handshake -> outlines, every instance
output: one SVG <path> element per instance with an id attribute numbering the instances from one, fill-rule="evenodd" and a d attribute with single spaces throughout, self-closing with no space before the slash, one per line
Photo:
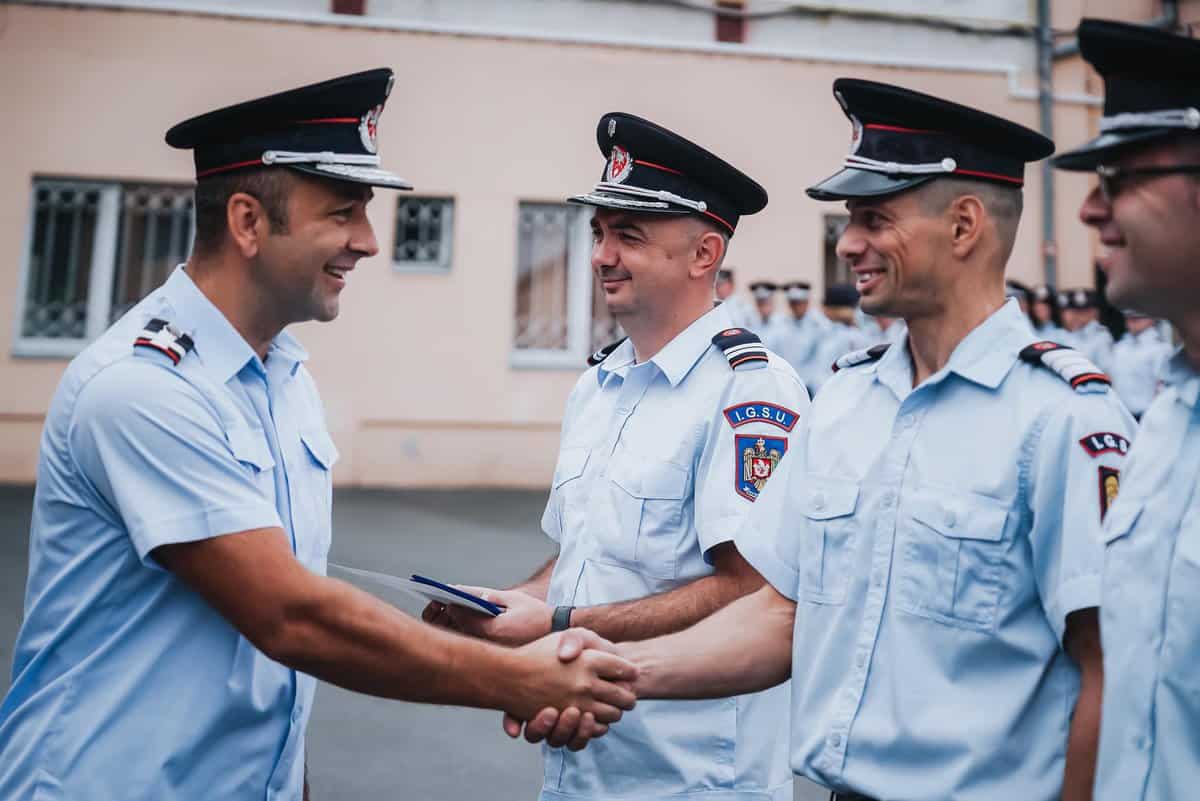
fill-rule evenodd
<path id="1" fill-rule="evenodd" d="M 506 608 L 505 613 L 495 618 L 458 607 L 431 601 L 422 614 L 422 620 L 437 626 L 516 647 L 510 651 L 501 694 L 495 705 L 504 711 L 503 729 L 513 739 L 523 734 L 531 744 L 544 740 L 551 746 L 582 750 L 590 740 L 604 735 L 624 712 L 635 708 L 638 668 L 620 654 L 619 646 L 586 629 L 576 628 L 548 634 L 552 609 L 543 602 L 519 590 L 500 591 L 473 587 L 462 588 Z"/>

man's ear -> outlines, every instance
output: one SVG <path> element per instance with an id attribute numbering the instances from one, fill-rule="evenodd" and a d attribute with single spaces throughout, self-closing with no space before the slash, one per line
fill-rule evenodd
<path id="1" fill-rule="evenodd" d="M 689 276 L 695 279 L 706 279 L 712 284 L 715 280 L 715 273 L 722 263 L 727 246 L 726 240 L 721 234 L 709 229 L 702 232 L 693 242 L 692 258 L 689 268 Z"/>
<path id="2" fill-rule="evenodd" d="M 246 192 L 236 192 L 227 201 L 227 231 L 234 246 L 242 257 L 249 259 L 257 256 L 262 241 L 270 231 L 270 224 L 265 210 L 259 200 Z"/>
<path id="3" fill-rule="evenodd" d="M 974 195 L 961 195 L 951 202 L 949 211 L 952 228 L 951 233 L 951 249 L 954 256 L 960 260 L 966 259 L 977 247 L 982 237 L 984 227 L 989 221 L 982 201 Z"/>

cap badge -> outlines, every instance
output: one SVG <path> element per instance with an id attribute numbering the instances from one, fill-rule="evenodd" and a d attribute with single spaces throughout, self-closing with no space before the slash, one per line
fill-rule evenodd
<path id="1" fill-rule="evenodd" d="M 376 106 L 364 114 L 360 121 L 359 130 L 361 140 L 365 149 L 371 154 L 377 154 L 377 127 L 379 117 L 383 109 L 383 104 Z"/>
<path id="2" fill-rule="evenodd" d="M 608 173 L 607 180 L 612 183 L 619 183 L 624 181 L 628 177 L 632 170 L 633 164 L 633 159 L 627 150 L 617 144 L 612 147 L 608 168 Z"/>
<path id="3" fill-rule="evenodd" d="M 859 150 L 863 141 L 863 126 L 861 122 L 858 118 L 851 115 L 850 118 L 852 122 L 852 133 L 850 154 L 856 154 Z"/>
<path id="4" fill-rule="evenodd" d="M 615 118 L 609 118 L 607 128 L 608 135 L 611 139 L 615 135 L 617 126 L 617 122 Z"/>

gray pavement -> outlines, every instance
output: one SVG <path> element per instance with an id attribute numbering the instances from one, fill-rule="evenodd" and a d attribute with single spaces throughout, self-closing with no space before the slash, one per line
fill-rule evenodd
<path id="1" fill-rule="evenodd" d="M 362 799 L 419 799 L 465 801 L 518 801 L 536 798 L 541 778 L 540 751 L 522 742 L 511 741 L 501 732 L 498 713 L 392 702 L 347 692 L 329 685 L 320 686 L 309 729 L 308 762 L 315 801 Z M 491 491 L 395 491 L 343 490 L 335 493 L 332 562 L 400 575 L 416 572 L 466 583 L 505 585 L 519 581 L 552 554 L 552 543 L 537 529 L 545 492 Z M 0 692 L 8 687 L 14 637 L 20 622 L 27 563 L 28 532 L 32 487 L 0 487 Z M 409 612 L 418 612 L 420 604 L 397 592 L 361 585 Z M 811 784 L 797 780 L 796 801 L 815 801 L 828 797 Z"/>

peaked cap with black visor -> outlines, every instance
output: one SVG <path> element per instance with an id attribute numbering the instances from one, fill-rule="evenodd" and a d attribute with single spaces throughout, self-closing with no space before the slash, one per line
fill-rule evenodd
<path id="1" fill-rule="evenodd" d="M 852 123 L 851 150 L 840 171 L 806 190 L 810 197 L 822 201 L 886 196 L 919 186 L 935 179 L 949 177 L 984 181 L 1018 188 L 1023 186 L 1025 164 L 1048 157 L 1054 150 L 1053 142 L 1035 131 L 1005 119 L 963 105 L 893 85 L 857 79 L 839 78 L 833 84 L 833 94 Z"/>
<path id="2" fill-rule="evenodd" d="M 1133 147 L 1181 135 L 1200 133 L 1200 41 L 1164 31 L 1131 24 L 1095 19 L 1082 19 L 1077 32 L 1081 55 L 1105 81 L 1105 95 L 1099 135 L 1090 141 L 1055 158 L 1054 167 L 1074 171 L 1092 170 L 1114 156 Z"/>
<path id="3" fill-rule="evenodd" d="M 400 189 L 411 189 L 411 184 L 381 167 L 377 141 L 378 122 L 394 80 L 392 69 L 380 68 L 324 81 L 211 111 L 173 126 L 165 135 L 168 146 L 193 150 L 197 180 L 254 168 L 281 166 L 327 179 Z"/>
<path id="4" fill-rule="evenodd" d="M 590 192 L 572 196 L 569 202 L 633 212 L 681 215 L 694 214 L 711 221 L 721 230 L 732 236 L 740 217 L 761 211 L 767 204 L 767 193 L 758 183 L 717 156 L 688 140 L 654 123 L 630 114 L 614 112 L 602 115 L 597 128 L 597 144 L 606 161 L 601 179 Z"/>

